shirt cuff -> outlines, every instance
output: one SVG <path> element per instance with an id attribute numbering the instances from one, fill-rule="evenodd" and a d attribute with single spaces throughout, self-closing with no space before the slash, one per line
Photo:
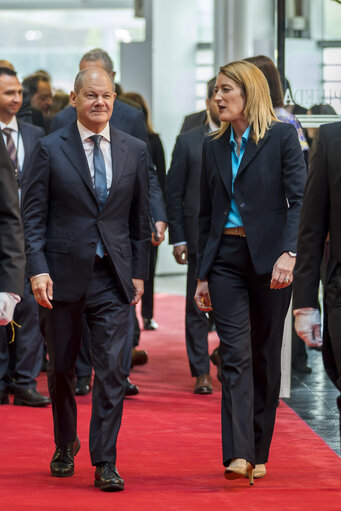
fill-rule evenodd
<path id="1" fill-rule="evenodd" d="M 18 304 L 21 300 L 21 297 L 18 295 L 14 293 L 8 293 L 8 295 L 12 296 L 16 301 Z"/>
<path id="2" fill-rule="evenodd" d="M 305 312 L 311 312 L 315 310 L 316 310 L 316 308 L 310 307 L 305 307 L 303 308 L 295 309 L 293 310 L 293 314 L 295 317 L 300 314 L 305 314 Z"/>
<path id="3" fill-rule="evenodd" d="M 183 242 L 178 242 L 173 244 L 173 248 L 174 247 L 181 245 L 187 245 L 187 242 L 185 241 L 181 241 Z"/>
<path id="4" fill-rule="evenodd" d="M 49 276 L 49 273 L 43 273 L 35 275 L 31 277 L 30 276 L 30 280 L 31 282 L 37 278 L 43 276 Z"/>

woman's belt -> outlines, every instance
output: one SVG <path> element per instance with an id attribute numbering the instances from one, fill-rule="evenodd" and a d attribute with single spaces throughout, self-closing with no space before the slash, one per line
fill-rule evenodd
<path id="1" fill-rule="evenodd" d="M 230 228 L 224 228 L 223 230 L 223 234 L 225 235 L 229 235 L 242 237 L 246 237 L 246 235 L 245 231 L 243 227 L 232 227 Z"/>

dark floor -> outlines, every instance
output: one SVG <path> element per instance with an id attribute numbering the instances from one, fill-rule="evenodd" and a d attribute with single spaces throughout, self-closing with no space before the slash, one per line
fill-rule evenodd
<path id="1" fill-rule="evenodd" d="M 308 349 L 308 364 L 312 369 L 312 374 L 303 374 L 293 371 L 292 376 L 292 386 L 290 399 L 283 399 L 331 448 L 339 455 L 341 454 L 340 447 L 339 418 L 339 414 L 336 403 L 336 399 L 339 393 L 327 376 L 323 367 L 321 352 Z"/>

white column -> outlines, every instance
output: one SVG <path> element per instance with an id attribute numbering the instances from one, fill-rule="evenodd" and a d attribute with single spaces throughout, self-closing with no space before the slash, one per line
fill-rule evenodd
<path id="1" fill-rule="evenodd" d="M 152 113 L 155 130 L 160 132 L 165 151 L 167 168 L 169 168 L 171 153 L 184 116 L 189 113 L 195 111 L 195 51 L 197 38 L 196 11 L 197 0 L 153 0 L 152 25 L 152 99 L 153 109 Z M 176 263 L 172 254 L 172 249 L 166 240 L 159 249 L 157 273 L 184 273 L 188 268 Z"/>
<path id="2" fill-rule="evenodd" d="M 259 54 L 263 54 L 274 59 L 274 42 L 275 38 L 274 15 L 274 5 L 272 0 L 259 0 L 256 2 L 253 0 L 215 0 L 215 69 L 231 61 L 241 59 Z"/>

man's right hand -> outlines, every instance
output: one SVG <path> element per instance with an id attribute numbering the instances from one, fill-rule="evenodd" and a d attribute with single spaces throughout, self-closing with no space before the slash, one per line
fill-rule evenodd
<path id="1" fill-rule="evenodd" d="M 173 255 L 175 259 L 178 264 L 187 264 L 188 260 L 187 257 L 188 255 L 187 244 L 179 244 L 181 245 L 174 246 L 173 249 Z"/>
<path id="2" fill-rule="evenodd" d="M 50 301 L 53 300 L 53 282 L 49 275 L 40 275 L 42 276 L 31 277 L 31 285 L 34 296 L 37 303 L 45 308 L 52 309 L 52 305 Z"/>
<path id="3" fill-rule="evenodd" d="M 306 308 L 302 308 L 294 310 L 295 320 L 295 329 L 298 336 L 310 347 L 318 347 L 322 346 L 323 341 L 321 335 L 321 320 L 320 313 L 318 309 Z"/>

